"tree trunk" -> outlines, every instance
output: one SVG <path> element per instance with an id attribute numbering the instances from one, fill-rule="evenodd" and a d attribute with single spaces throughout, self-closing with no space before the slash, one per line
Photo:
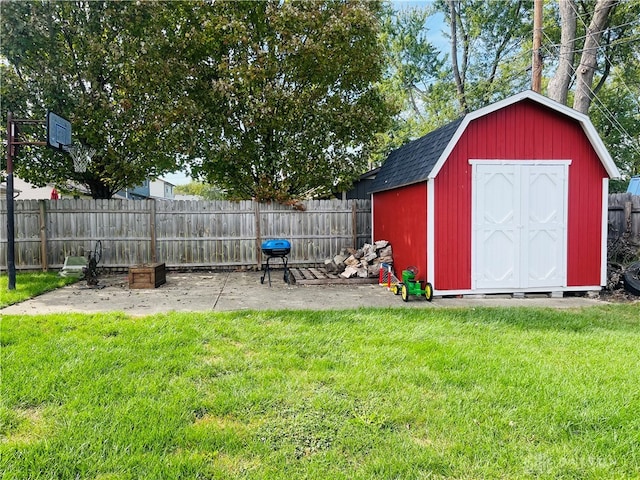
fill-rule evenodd
<path id="1" fill-rule="evenodd" d="M 534 0 L 534 17 L 533 40 L 532 65 L 532 84 L 531 88 L 534 92 L 541 93 L 542 73 L 543 65 L 541 49 L 542 37 L 543 9 L 543 0 Z"/>
<path id="2" fill-rule="evenodd" d="M 558 66 L 554 75 L 550 81 L 548 87 L 548 96 L 552 99 L 566 106 L 569 87 L 573 73 L 575 54 L 575 39 L 577 19 L 576 9 L 574 0 L 559 0 L 561 23 L 561 42 Z"/>
<path id="3" fill-rule="evenodd" d="M 592 19 L 588 28 L 585 40 L 582 56 L 576 74 L 576 90 L 573 108 L 582 113 L 587 114 L 590 106 L 593 94 L 591 88 L 597 64 L 597 51 L 599 47 L 599 43 L 608 20 L 609 14 L 618 0 L 597 0 Z"/>
<path id="4" fill-rule="evenodd" d="M 451 33 L 451 57 L 453 72 L 456 84 L 457 92 L 461 107 L 464 113 L 467 113 L 467 108 L 464 89 L 464 84 L 460 72 L 458 64 L 457 40 L 457 21 L 456 4 L 457 0 L 449 0 L 450 25 Z"/>
<path id="5" fill-rule="evenodd" d="M 111 199 L 114 193 L 110 187 L 100 180 L 95 178 L 85 179 L 83 182 L 89 189 L 90 194 L 93 199 Z"/>

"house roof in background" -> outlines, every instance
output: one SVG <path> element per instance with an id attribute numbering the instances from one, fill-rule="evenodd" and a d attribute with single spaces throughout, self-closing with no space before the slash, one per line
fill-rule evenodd
<path id="1" fill-rule="evenodd" d="M 381 167 L 377 167 L 373 169 L 366 172 L 359 176 L 358 180 L 371 180 L 375 179 L 376 176 L 380 170 Z"/>
<path id="2" fill-rule="evenodd" d="M 176 185 L 176 184 L 162 177 L 157 177 L 159 178 L 155 179 L 157 181 L 162 182 L 165 184 L 167 184 L 175 187 Z M 153 181 L 155 181 L 154 180 L 150 180 Z"/>

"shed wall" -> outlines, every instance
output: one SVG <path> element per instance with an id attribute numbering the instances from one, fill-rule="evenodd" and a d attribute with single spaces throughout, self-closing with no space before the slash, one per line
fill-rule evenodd
<path id="1" fill-rule="evenodd" d="M 399 277 L 402 270 L 409 266 L 416 266 L 419 270 L 418 279 L 425 280 L 427 269 L 427 195 L 426 182 L 405 187 L 373 194 L 373 224 L 374 240 L 388 240 L 392 245 L 394 257 L 394 270 Z"/>

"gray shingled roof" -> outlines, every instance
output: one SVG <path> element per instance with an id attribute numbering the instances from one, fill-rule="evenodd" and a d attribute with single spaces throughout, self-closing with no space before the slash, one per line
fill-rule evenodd
<path id="1" fill-rule="evenodd" d="M 426 180 L 432 170 L 462 121 L 464 117 L 442 127 L 391 152 L 383 164 L 371 187 L 371 193 L 377 192 L 420 182 Z"/>

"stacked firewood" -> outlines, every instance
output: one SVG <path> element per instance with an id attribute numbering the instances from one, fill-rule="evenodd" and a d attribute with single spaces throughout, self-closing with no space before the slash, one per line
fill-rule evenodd
<path id="1" fill-rule="evenodd" d="M 325 267 L 328 273 L 336 273 L 345 278 L 360 277 L 358 278 L 378 277 L 382 263 L 393 264 L 392 248 L 388 241 L 381 240 L 370 244 L 365 244 L 359 249 L 348 248 L 342 249 L 340 253 L 329 259 L 325 259 Z"/>

